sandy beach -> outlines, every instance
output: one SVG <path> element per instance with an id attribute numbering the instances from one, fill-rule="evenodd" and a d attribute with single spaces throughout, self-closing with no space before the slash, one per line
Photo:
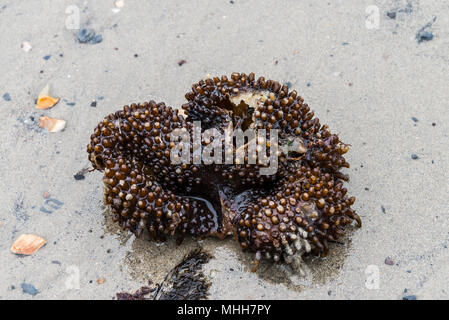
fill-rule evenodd
<path id="1" fill-rule="evenodd" d="M 0 299 L 115 299 L 117 291 L 133 292 L 150 281 L 157 284 L 188 253 L 199 246 L 214 256 L 202 269 L 211 282 L 208 299 L 449 299 L 449 133 L 449 3 L 444 0 L 429 1 L 419 0 L 258 1 L 254 0 L 192 1 L 79 1 L 75 0 L 9 1 L 0 1 L 0 110 L 2 115 L 0 156 Z M 262 263 L 257 272 L 250 272 L 253 255 L 242 251 L 236 241 L 211 238 L 199 240 L 188 238 L 178 247 L 173 239 L 161 245 L 138 238 L 116 226 L 103 204 L 102 173 L 90 171 L 86 148 L 95 125 L 104 117 L 128 104 L 154 100 L 180 109 L 192 84 L 208 76 L 229 75 L 233 72 L 253 73 L 286 84 L 304 98 L 319 119 L 351 147 L 346 159 L 352 166 L 344 172 L 349 174 L 348 193 L 356 197 L 354 208 L 363 221 L 363 228 L 352 228 L 341 242 L 332 244 L 330 256 L 322 259 L 307 259 L 307 276 L 300 277 L 282 264 Z M 47 243 L 31 256 L 21 256 L 10 252 L 11 245 L 22 234 L 35 234 L 45 239 Z M 36 109 L 36 99 L 46 84 L 59 102 L 50 109 Z M 65 130 L 51 133 L 38 125 L 42 116 L 66 120 Z M 79 34 L 82 29 L 90 30 L 90 34 Z"/>

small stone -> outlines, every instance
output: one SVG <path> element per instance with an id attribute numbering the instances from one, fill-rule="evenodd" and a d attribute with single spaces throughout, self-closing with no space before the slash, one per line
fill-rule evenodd
<path id="1" fill-rule="evenodd" d="M 76 103 L 74 102 L 68 102 L 66 103 L 67 105 L 73 107 L 71 106 L 75 106 Z"/>
<path id="2" fill-rule="evenodd" d="M 104 284 L 106 281 L 106 279 L 104 278 L 99 278 L 98 280 L 97 278 L 97 283 L 100 284 Z"/>
<path id="3" fill-rule="evenodd" d="M 411 157 L 414 161 L 415 160 L 419 159 L 418 155 L 414 154 L 412 154 Z"/>
<path id="4" fill-rule="evenodd" d="M 97 101 L 93 100 L 90 105 L 92 107 L 96 107 L 97 105 Z"/>
<path id="5" fill-rule="evenodd" d="M 433 34 L 430 30 L 430 29 L 432 26 L 432 25 L 436 20 L 436 16 L 434 16 L 430 22 L 429 22 L 417 32 L 416 37 L 416 38 L 419 44 L 420 43 L 424 41 L 429 41 L 433 39 Z"/>
<path id="6" fill-rule="evenodd" d="M 49 60 L 51 57 L 51 55 L 47 55 L 42 58 L 45 60 Z"/>
<path id="7" fill-rule="evenodd" d="M 80 173 L 75 174 L 74 176 L 75 180 L 81 180 L 85 179 L 85 178 L 84 174 L 83 174 L 79 172 Z"/>
<path id="8" fill-rule="evenodd" d="M 28 294 L 34 296 L 38 294 L 39 292 L 32 284 L 24 283 L 22 283 L 21 286 L 23 293 Z"/>
<path id="9" fill-rule="evenodd" d="M 179 66 L 181 66 L 187 62 L 186 60 L 182 59 L 177 62 Z"/>
<path id="10" fill-rule="evenodd" d="M 5 93 L 3 96 L 3 99 L 6 101 L 11 101 L 11 97 L 10 97 L 9 93 Z"/>
<path id="11" fill-rule="evenodd" d="M 386 265 L 391 265 L 389 266 L 394 265 L 394 261 L 389 257 L 387 257 L 384 262 Z"/>
<path id="12" fill-rule="evenodd" d="M 416 117 L 411 117 L 411 118 L 415 123 L 419 121 Z"/>
<path id="13" fill-rule="evenodd" d="M 432 123 L 432 126 L 436 126 L 436 123 Z"/>
<path id="14" fill-rule="evenodd" d="M 78 41 L 81 43 L 86 43 L 92 39 L 95 35 L 95 31 L 93 29 L 89 29 L 83 28 L 84 29 L 80 29 L 78 33 Z"/>
<path id="15" fill-rule="evenodd" d="M 89 43 L 94 44 L 96 44 L 102 42 L 103 38 L 101 34 L 97 35 L 95 35 L 89 42 Z"/>
<path id="16" fill-rule="evenodd" d="M 50 193 L 46 191 L 43 193 L 43 195 L 44 199 L 48 199 L 50 197 Z"/>
<path id="17" fill-rule="evenodd" d="M 101 34 L 96 34 L 94 30 L 92 29 L 82 28 L 84 29 L 80 29 L 80 30 L 77 37 L 79 42 L 82 43 L 87 43 L 94 44 L 102 42 L 103 38 Z"/>
<path id="18" fill-rule="evenodd" d="M 396 11 L 389 11 L 388 13 L 387 11 L 387 16 L 391 19 L 395 19 L 396 17 Z"/>
<path id="19" fill-rule="evenodd" d="M 381 209 L 383 213 L 386 213 L 386 210 L 384 206 L 382 204 Z"/>
<path id="20" fill-rule="evenodd" d="M 419 44 L 420 43 L 424 41 L 429 41 L 433 39 L 433 33 L 428 31 L 421 31 L 417 36 Z"/>
<path id="21" fill-rule="evenodd" d="M 405 296 L 404 295 L 403 300 L 417 300 L 417 297 L 414 295 L 410 295 L 409 296 Z"/>

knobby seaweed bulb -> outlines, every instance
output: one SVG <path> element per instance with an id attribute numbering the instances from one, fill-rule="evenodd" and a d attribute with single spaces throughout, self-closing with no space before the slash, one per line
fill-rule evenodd
<path id="1" fill-rule="evenodd" d="M 265 258 L 297 265 L 304 253 L 326 255 L 329 250 L 328 242 L 336 240 L 345 233 L 346 226 L 355 220 L 360 227 L 361 220 L 351 207 L 356 199 L 348 196 L 343 183 L 349 179 L 340 169 L 350 167 L 343 156 L 350 147 L 341 142 L 338 136 L 330 132 L 327 125 L 323 125 L 296 91 L 289 91 L 287 86 L 263 77 L 255 78 L 254 74 L 233 73 L 230 78 L 223 76 L 202 80 L 192 86 L 192 90 L 185 95 L 187 101 L 180 110 L 153 101 L 126 106 L 121 110 L 106 117 L 95 129 L 87 149 L 92 166 L 103 173 L 105 203 L 110 207 L 115 221 L 139 237 L 146 229 L 151 238 L 157 241 L 165 241 L 168 236 L 175 236 L 180 244 L 186 234 L 201 238 L 213 235 L 223 238 L 232 234 L 243 249 L 254 252 L 256 265 L 260 259 Z M 200 150 L 213 143 L 223 146 L 229 137 L 229 129 L 269 131 L 266 139 L 248 137 L 240 148 L 233 139 L 231 152 L 211 153 L 219 160 L 212 163 L 203 161 L 174 162 L 170 153 L 182 142 L 173 139 L 175 133 L 182 132 L 194 137 L 198 121 L 201 125 L 201 133 L 212 130 L 219 135 L 201 141 Z M 262 174 L 261 170 L 269 165 L 259 160 L 250 162 L 249 155 L 250 144 L 256 141 L 266 147 L 268 155 L 276 155 L 278 169 L 270 174 Z M 243 161 L 225 162 L 226 156 L 232 155 L 234 160 L 243 152 Z M 277 130 L 276 146 L 270 138 L 272 130 Z M 186 148 L 193 157 L 195 147 L 189 144 Z"/>

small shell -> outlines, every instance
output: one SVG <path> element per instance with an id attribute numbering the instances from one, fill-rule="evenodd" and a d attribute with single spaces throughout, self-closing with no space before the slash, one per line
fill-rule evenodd
<path id="1" fill-rule="evenodd" d="M 33 234 L 22 234 L 13 244 L 11 247 L 11 251 L 16 254 L 28 255 L 32 255 L 44 245 L 45 245 L 46 241 L 46 240 L 41 237 L 38 236 Z"/>
<path id="2" fill-rule="evenodd" d="M 40 117 L 40 127 L 45 128 L 50 132 L 58 132 L 64 129 L 66 124 L 66 122 L 65 120 L 50 118 L 46 116 L 42 116 L 44 117 Z"/>
<path id="3" fill-rule="evenodd" d="M 114 3 L 117 8 L 122 8 L 124 5 L 124 0 L 116 0 L 115 3 Z"/>
<path id="4" fill-rule="evenodd" d="M 47 84 L 38 96 L 37 103 L 36 105 L 37 109 L 47 109 L 52 107 L 59 102 L 59 98 L 52 97 L 49 92 L 49 85 Z"/>
<path id="5" fill-rule="evenodd" d="M 32 45 L 29 42 L 25 41 L 24 41 L 21 46 L 22 50 L 26 52 L 28 52 L 32 49 Z"/>

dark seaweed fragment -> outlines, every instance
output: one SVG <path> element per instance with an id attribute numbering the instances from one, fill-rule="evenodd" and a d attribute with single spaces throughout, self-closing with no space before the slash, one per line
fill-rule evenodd
<path id="1" fill-rule="evenodd" d="M 211 255 L 199 249 L 191 252 L 177 265 L 167 273 L 161 284 L 157 284 L 153 289 L 150 281 L 148 286 L 143 286 L 134 293 L 121 292 L 116 294 L 117 300 L 195 300 L 206 299 L 208 295 L 208 291 L 210 284 L 201 270 L 203 264 L 207 263 L 211 257 Z M 152 292 L 153 296 L 147 296 Z"/>

